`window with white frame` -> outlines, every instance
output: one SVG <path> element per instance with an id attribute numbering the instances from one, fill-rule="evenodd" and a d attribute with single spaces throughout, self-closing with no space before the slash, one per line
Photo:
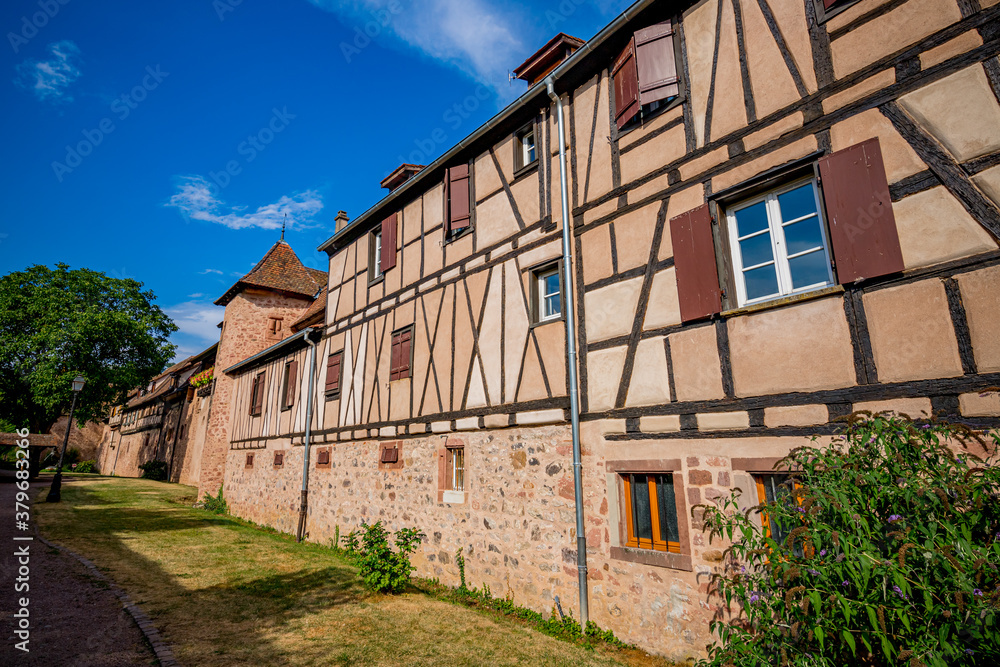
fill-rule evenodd
<path id="1" fill-rule="evenodd" d="M 535 163 L 537 159 L 535 131 L 533 123 L 518 131 L 515 135 L 515 168 L 520 169 L 527 167 Z"/>
<path id="2" fill-rule="evenodd" d="M 383 274 L 381 259 L 382 253 L 382 232 L 381 227 L 377 227 L 369 236 L 369 264 L 368 273 L 369 283 L 382 278 Z"/>
<path id="3" fill-rule="evenodd" d="M 739 307 L 825 287 L 833 284 L 829 246 L 815 179 L 810 178 L 787 185 L 729 207 L 727 211 L 728 227 Z"/>
<path id="4" fill-rule="evenodd" d="M 561 281 L 559 270 L 559 264 L 555 263 L 534 271 L 532 291 L 533 295 L 535 322 L 543 322 L 560 318 L 562 314 Z"/>
<path id="5" fill-rule="evenodd" d="M 448 490 L 453 491 L 464 491 L 464 447 L 448 448 L 447 466 L 448 484 Z"/>

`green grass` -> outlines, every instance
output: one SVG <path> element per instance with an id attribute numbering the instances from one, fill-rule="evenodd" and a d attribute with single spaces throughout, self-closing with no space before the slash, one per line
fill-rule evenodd
<path id="1" fill-rule="evenodd" d="M 516 665 L 666 665 L 670 663 L 635 650 L 598 644 L 595 650 L 544 635 L 518 619 L 447 602 L 437 590 L 429 594 L 415 588 L 399 596 L 374 595 L 365 590 L 354 566 L 323 545 L 296 543 L 293 538 L 232 518 L 193 508 L 194 488 L 136 479 L 87 476 L 76 476 L 64 486 L 62 504 L 34 504 L 42 534 L 89 558 L 132 596 L 171 644 L 181 664 L 202 665 L 400 665 Z"/>

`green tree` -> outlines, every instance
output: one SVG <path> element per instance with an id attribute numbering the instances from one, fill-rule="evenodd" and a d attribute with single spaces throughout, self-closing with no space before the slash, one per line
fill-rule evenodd
<path id="1" fill-rule="evenodd" d="M 26 425 L 33 433 L 46 433 L 60 416 L 68 411 L 72 397 L 71 380 L 81 374 L 88 380 L 78 399 L 75 416 L 80 424 L 105 417 L 110 406 L 122 400 L 129 389 L 145 384 L 164 369 L 176 349 L 167 339 L 177 328 L 155 303 L 153 291 L 142 291 L 143 284 L 131 279 L 116 279 L 88 269 L 70 270 L 68 265 L 58 264 L 54 270 L 40 264 L 0 278 L 0 417 L 22 428 Z"/>

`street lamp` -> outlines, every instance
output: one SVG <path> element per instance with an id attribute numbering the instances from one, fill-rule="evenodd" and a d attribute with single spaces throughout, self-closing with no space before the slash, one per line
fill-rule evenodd
<path id="1" fill-rule="evenodd" d="M 69 417 L 55 477 L 54 477 L 46 502 L 60 502 L 61 498 L 62 467 L 67 447 L 76 404 L 79 393 L 83 388 L 86 381 L 83 376 L 77 376 L 72 382 L 72 387 L 73 395 Z"/>

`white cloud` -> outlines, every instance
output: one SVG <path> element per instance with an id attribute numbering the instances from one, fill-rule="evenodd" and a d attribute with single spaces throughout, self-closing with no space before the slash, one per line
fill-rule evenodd
<path id="1" fill-rule="evenodd" d="M 219 340 L 220 333 L 217 326 L 224 316 L 225 308 L 207 303 L 195 301 L 188 301 L 165 309 L 166 313 L 179 328 L 175 335 L 182 337 L 184 342 L 174 341 L 184 345 L 191 344 L 195 345 L 202 344 L 201 350 Z"/>
<path id="2" fill-rule="evenodd" d="M 521 62 L 526 50 L 520 39 L 511 7 L 499 7 L 496 0 L 429 0 L 400 3 L 400 0 L 308 0 L 311 4 L 338 15 L 347 23 L 364 31 L 367 25 L 376 37 L 387 32 L 431 58 L 445 62 L 501 92 L 508 88 L 507 72 Z M 393 15 L 390 9 L 394 6 L 403 8 Z M 387 18 L 388 26 L 382 26 L 381 18 Z M 361 44 L 365 43 L 363 37 L 357 37 Z M 349 47 L 356 47 L 355 43 L 348 41 Z"/>
<path id="3" fill-rule="evenodd" d="M 195 299 L 204 297 L 204 293 L 196 293 L 188 295 L 188 298 L 191 298 Z"/>
<path id="4" fill-rule="evenodd" d="M 212 274 L 217 274 L 222 275 L 223 272 L 220 270 L 208 268 L 198 273 L 201 275 Z"/>
<path id="5" fill-rule="evenodd" d="M 51 57 L 47 60 L 27 60 L 16 66 L 17 75 L 15 83 L 25 89 L 33 92 L 39 100 L 57 103 L 72 101 L 72 97 L 67 93 L 67 88 L 81 76 L 80 61 L 80 50 L 71 40 L 50 43 L 47 48 Z"/>
<path id="6" fill-rule="evenodd" d="M 181 177 L 178 190 L 165 205 L 178 208 L 187 218 L 224 225 L 232 229 L 258 228 L 267 229 L 280 229 L 287 215 L 287 228 L 307 228 L 311 226 L 315 217 L 323 208 L 322 197 L 314 190 L 309 190 L 289 196 L 283 196 L 275 203 L 259 207 L 256 211 L 244 213 L 246 206 L 229 206 L 223 201 L 216 197 L 209 182 L 201 176 Z"/>

